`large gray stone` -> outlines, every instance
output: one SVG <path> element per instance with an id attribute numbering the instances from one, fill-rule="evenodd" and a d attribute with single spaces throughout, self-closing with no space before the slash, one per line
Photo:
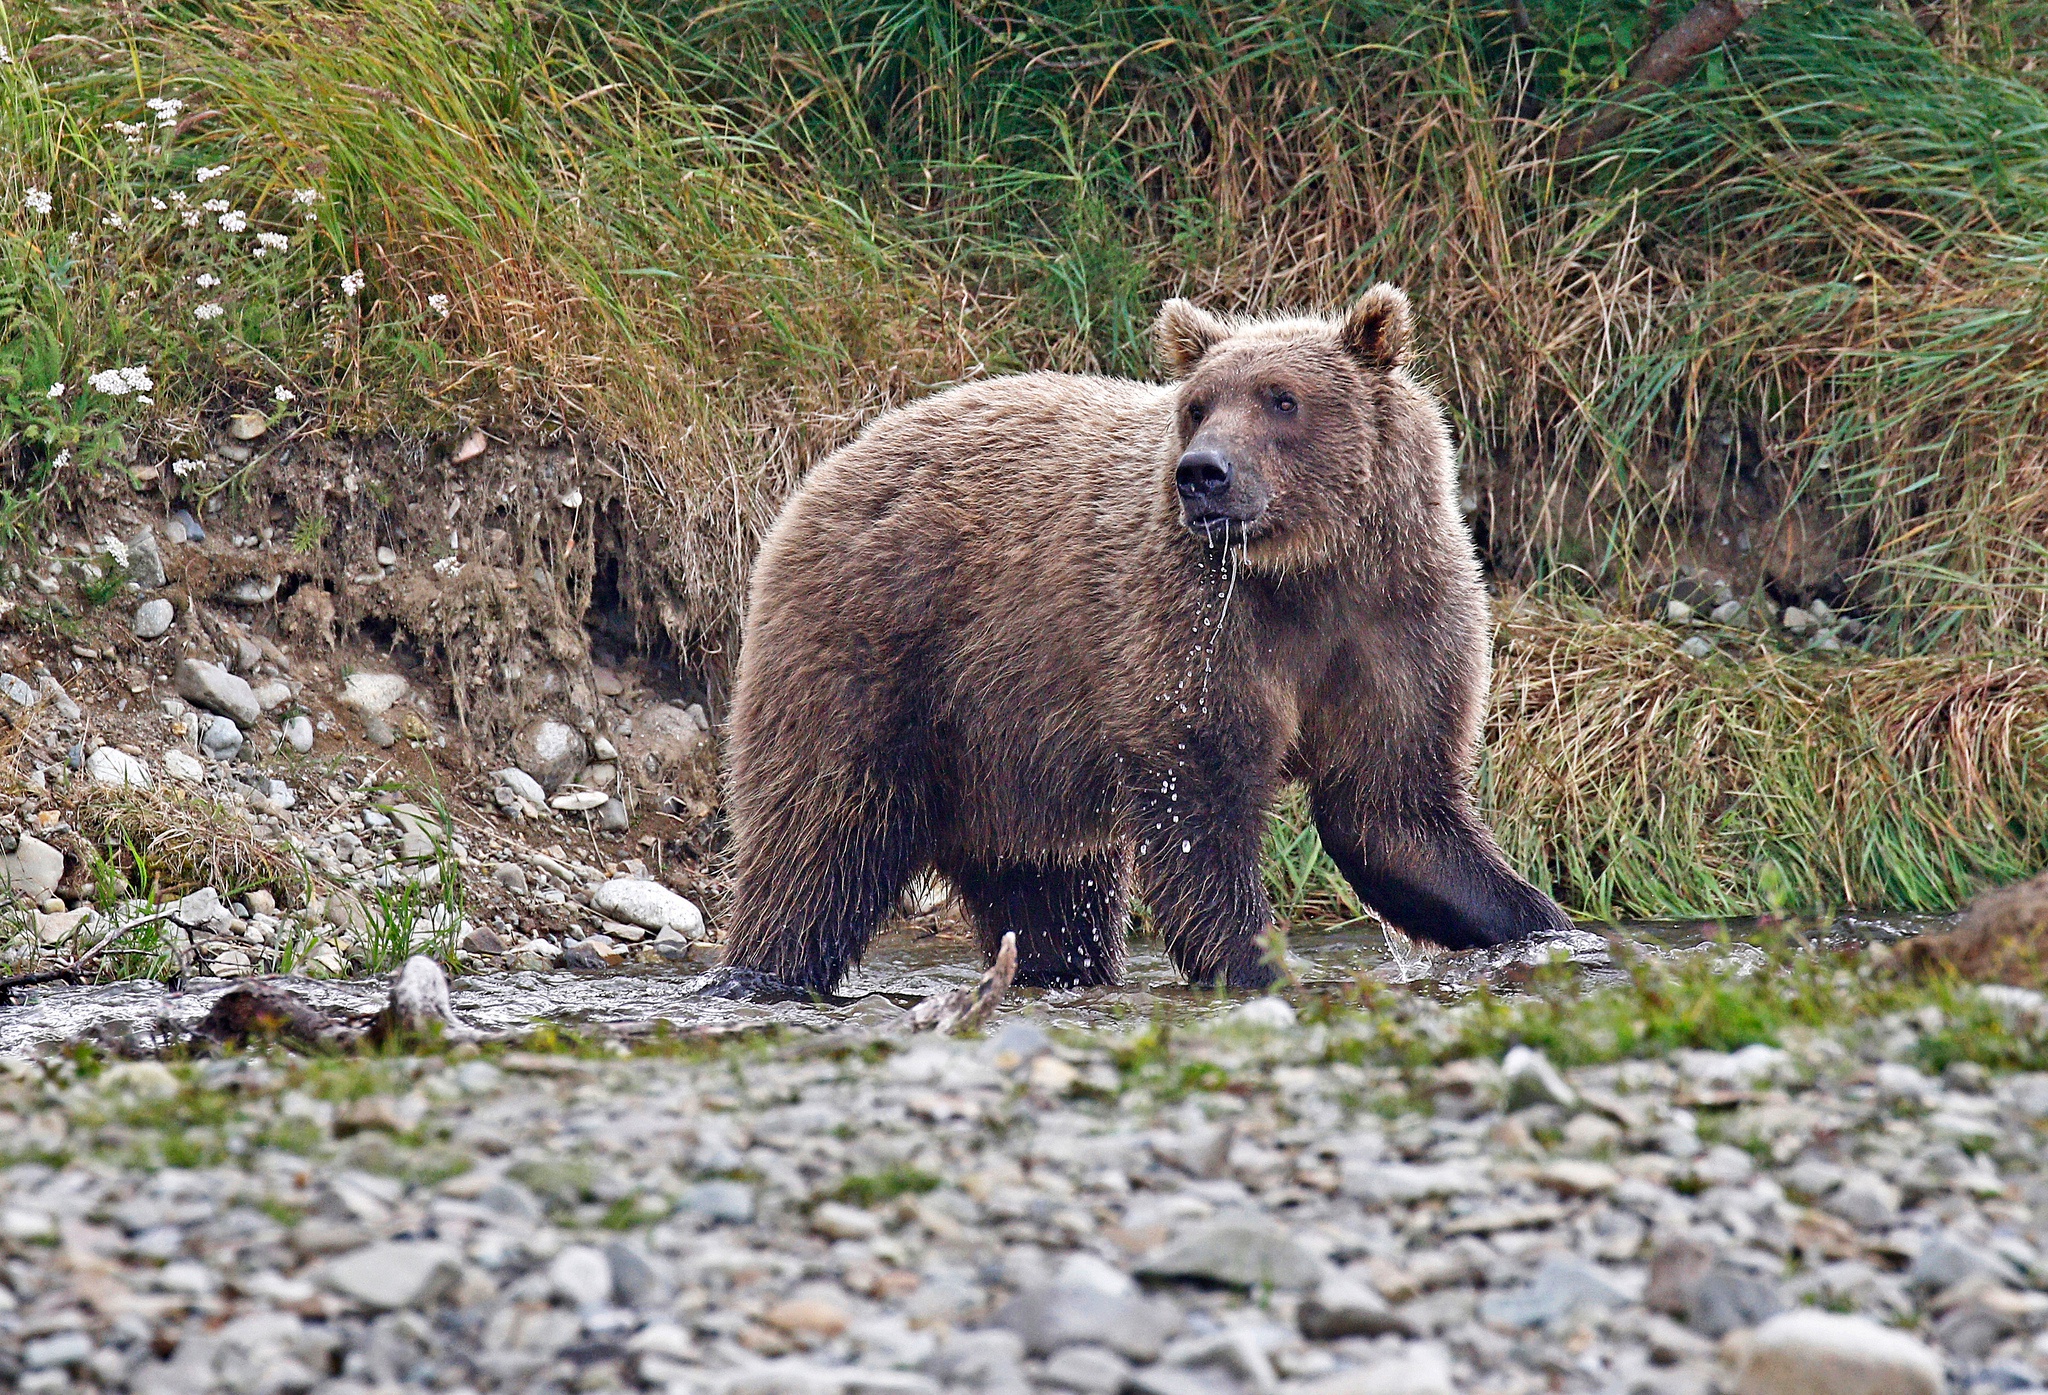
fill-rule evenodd
<path id="1" fill-rule="evenodd" d="M 166 584 L 167 574 L 159 547 L 156 528 L 146 526 L 127 540 L 128 561 L 127 566 L 127 578 L 146 590 L 156 589 Z"/>
<path id="2" fill-rule="evenodd" d="M 460 1279 L 460 1253 L 448 1244 L 432 1241 L 392 1241 L 372 1244 L 334 1258 L 320 1271 L 320 1282 L 334 1292 L 365 1307 L 384 1311 L 428 1306 L 452 1289 Z"/>
<path id="3" fill-rule="evenodd" d="M 153 783 L 148 768 L 138 759 L 112 746 L 103 746 L 89 757 L 85 766 L 86 774 L 94 783 L 114 788 L 148 789 Z"/>
<path id="4" fill-rule="evenodd" d="M 231 719 L 243 727 L 252 729 L 261 718 L 262 710 L 249 683 L 219 665 L 208 661 L 187 657 L 179 662 L 174 672 L 173 685 L 179 695 L 195 705 Z"/>
<path id="5" fill-rule="evenodd" d="M 1299 1388 L 1302 1395 L 1455 1395 L 1448 1353 L 1433 1343 L 1418 1343 L 1397 1355 L 1329 1375 Z"/>
<path id="6" fill-rule="evenodd" d="M 1304 1335 L 1319 1340 L 1329 1340 L 1357 1336 L 1378 1336 L 1390 1333 L 1414 1335 L 1409 1321 L 1394 1310 L 1378 1292 L 1361 1281 L 1342 1275 L 1333 1275 L 1324 1279 L 1299 1307 L 1298 1322 Z"/>
<path id="7" fill-rule="evenodd" d="M 348 675 L 337 693 L 337 702 L 365 718 L 382 715 L 404 697 L 409 687 L 408 681 L 399 674 L 359 672 Z"/>
<path id="8" fill-rule="evenodd" d="M 23 834 L 14 852 L 0 854 L 0 882 L 24 897 L 37 902 L 49 899 L 54 893 L 64 874 L 65 862 L 63 854 L 56 848 L 31 835 Z"/>
<path id="9" fill-rule="evenodd" d="M 161 596 L 144 601 L 137 609 L 132 620 L 132 629 L 137 638 L 144 640 L 154 640 L 166 634 L 175 620 L 175 605 L 169 600 Z"/>
<path id="10" fill-rule="evenodd" d="M 1170 1303 L 1134 1296 L 1120 1298 L 1105 1294 L 1095 1287 L 1065 1284 L 1051 1284 L 1025 1290 L 995 1313 L 993 1324 L 1017 1334 L 1033 1356 L 1046 1356 L 1071 1345 L 1105 1346 L 1134 1361 L 1148 1362 L 1157 1358 L 1166 1340 L 1181 1328 L 1182 1316 Z"/>
<path id="11" fill-rule="evenodd" d="M 202 752 L 216 761 L 232 761 L 240 755 L 245 743 L 241 729 L 232 719 L 203 713 L 198 718 L 198 743 Z"/>
<path id="12" fill-rule="evenodd" d="M 1323 1270 L 1319 1261 L 1295 1242 L 1288 1232 L 1263 1217 L 1225 1217 L 1192 1227 L 1140 1265 L 1137 1272 L 1143 1277 L 1192 1280 L 1242 1288 L 1306 1289 L 1317 1283 Z"/>
<path id="13" fill-rule="evenodd" d="M 1534 1327 L 1557 1323 L 1577 1312 L 1614 1308 L 1629 1301 L 1596 1266 L 1572 1256 L 1552 1255 L 1546 1258 L 1526 1286 L 1488 1295 L 1479 1305 L 1479 1314 L 1486 1322 L 1503 1327 Z"/>
<path id="14" fill-rule="evenodd" d="M 672 928 L 689 940 L 703 939 L 705 924 L 702 914 L 693 902 L 659 883 L 645 878 L 620 877 L 606 881 L 592 890 L 590 903 L 593 909 L 612 919 L 656 931 Z"/>
<path id="15" fill-rule="evenodd" d="M 1864 1318 L 1807 1310 L 1784 1313 L 1751 1331 L 1731 1337 L 1729 1355 L 1735 1370 L 1733 1395 L 1939 1395 L 1944 1388 L 1943 1364 L 1931 1349 L 1904 1333 Z"/>
<path id="16" fill-rule="evenodd" d="M 564 722 L 553 718 L 537 718 L 520 729 L 513 738 L 512 751 L 516 765 L 550 793 L 576 775 L 587 762 L 588 746 L 582 734 Z"/>

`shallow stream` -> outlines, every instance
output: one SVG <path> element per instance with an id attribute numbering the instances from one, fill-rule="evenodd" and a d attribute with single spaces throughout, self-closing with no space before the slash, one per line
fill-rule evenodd
<path id="1" fill-rule="evenodd" d="M 680 1032 L 782 1025 L 811 1029 L 886 1026 L 919 997 L 973 983 L 982 971 L 971 946 L 958 937 L 895 929 L 877 937 L 864 964 L 830 1004 L 756 1004 L 697 998 L 697 972 L 637 966 L 608 972 L 524 971 L 459 976 L 452 985 L 457 1015 L 480 1029 L 496 1032 L 548 1024 L 569 1028 L 641 1028 L 663 1020 Z M 1564 940 L 1460 954 L 1429 949 L 1372 925 L 1296 934 L 1289 949 L 1296 976 L 1308 989 L 1335 988 L 1363 976 L 1452 997 L 1484 985 L 1511 992 L 1532 964 L 1566 956 L 1591 983 L 1619 977 L 1609 940 L 1633 945 L 1643 954 L 1670 955 L 1706 951 L 1725 933 L 1734 954 L 1762 957 L 1765 944 L 1784 942 L 1786 927 L 1738 920 L 1582 926 Z M 90 1035 L 178 1037 L 200 1019 L 230 980 L 188 979 L 176 993 L 151 980 L 20 990 L 16 1006 L 0 1006 L 0 1058 L 25 1056 Z M 1095 1029 L 1150 1016 L 1164 1007 L 1195 1014 L 1219 1010 L 1227 1002 L 1181 984 L 1156 937 L 1132 942 L 1122 985 L 1111 989 L 1013 992 L 1002 1010 L 1015 1011 L 1034 1002 L 1049 1025 Z M 1829 922 L 1808 922 L 1792 930 L 1818 949 L 1892 940 L 1948 924 L 1946 916 L 1852 915 Z M 384 1002 L 387 980 L 294 980 L 293 989 L 319 1008 L 369 1013 Z"/>

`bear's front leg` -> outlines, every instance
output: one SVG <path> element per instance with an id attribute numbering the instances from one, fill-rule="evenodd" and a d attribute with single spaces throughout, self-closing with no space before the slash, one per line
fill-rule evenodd
<path id="1" fill-rule="evenodd" d="M 1323 846 L 1365 904 L 1406 934 L 1454 949 L 1469 949 L 1564 933 L 1571 925 L 1562 908 L 1511 868 L 1461 786 L 1448 774 L 1395 767 L 1366 775 L 1348 771 L 1326 772 L 1312 784 L 1312 806 Z"/>
<path id="2" fill-rule="evenodd" d="M 1170 957 L 1191 985 L 1257 992 L 1270 986 L 1277 975 L 1268 957 L 1267 935 L 1271 914 L 1257 866 L 1264 807 L 1245 791 L 1213 801 L 1176 787 L 1160 789 L 1171 781 L 1152 781 L 1152 788 L 1136 801 L 1131 834 L 1139 888 L 1157 920 Z"/>

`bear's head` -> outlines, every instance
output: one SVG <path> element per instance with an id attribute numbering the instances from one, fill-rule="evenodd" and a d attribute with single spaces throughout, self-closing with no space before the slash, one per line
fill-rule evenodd
<path id="1" fill-rule="evenodd" d="M 1293 571 L 1342 554 L 1376 525 L 1380 531 L 1445 506 L 1454 487 L 1452 455 L 1440 405 L 1407 371 L 1411 312 L 1404 292 L 1383 282 L 1366 291 L 1342 318 L 1226 319 L 1177 298 L 1163 305 L 1153 329 L 1160 366 L 1177 382 L 1176 425 L 1161 486 L 1183 527 L 1214 545 L 1243 544 L 1242 561 L 1260 570 Z"/>

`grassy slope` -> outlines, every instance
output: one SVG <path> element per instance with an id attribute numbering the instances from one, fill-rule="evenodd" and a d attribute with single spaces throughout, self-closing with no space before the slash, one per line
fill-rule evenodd
<path id="1" fill-rule="evenodd" d="M 1536 35 L 1517 34 L 1508 11 L 1373 1 L 961 7 L 917 0 L 743 0 L 707 10 L 559 0 L 537 5 L 197 3 L 126 13 L 0 0 L 0 336 L 1 526 L 125 460 L 179 459 L 202 413 L 254 402 L 359 428 L 429 429 L 481 411 L 582 427 L 614 443 L 618 493 L 682 645 L 724 637 L 753 538 L 801 467 L 879 406 L 964 374 L 1033 365 L 1141 372 L 1143 327 L 1161 295 L 1189 291 L 1223 307 L 1329 303 L 1382 275 L 1414 289 L 1431 332 L 1427 358 L 1458 418 L 1480 526 L 1504 575 L 1541 593 L 1633 598 L 1714 519 L 1754 525 L 1760 549 L 1825 534 L 1841 564 L 1800 584 L 1847 590 L 1898 658 L 1841 670 L 1760 648 L 1745 668 L 1678 660 L 1668 633 L 1620 624 L 1519 624 L 1507 637 L 1489 791 L 1514 854 L 1585 910 L 1713 914 L 1784 900 L 1938 905 L 2044 858 L 2042 703 L 2028 655 L 2048 644 L 2048 469 L 2041 255 L 2048 250 L 2047 106 L 2026 80 L 2041 50 L 2025 7 L 1959 9 L 1931 40 L 1879 3 L 1782 3 L 1622 138 L 1570 170 L 1546 159 L 1550 131 L 1609 91 L 1644 22 L 1630 0 L 1532 6 Z M 1326 865 L 1275 858 L 1296 907 L 1334 906 Z M 148 364 L 154 388 L 117 397 L 80 388 L 92 370 Z M 166 126 L 144 104 L 166 96 L 184 104 Z M 261 231 L 292 245 L 253 256 Z"/>

